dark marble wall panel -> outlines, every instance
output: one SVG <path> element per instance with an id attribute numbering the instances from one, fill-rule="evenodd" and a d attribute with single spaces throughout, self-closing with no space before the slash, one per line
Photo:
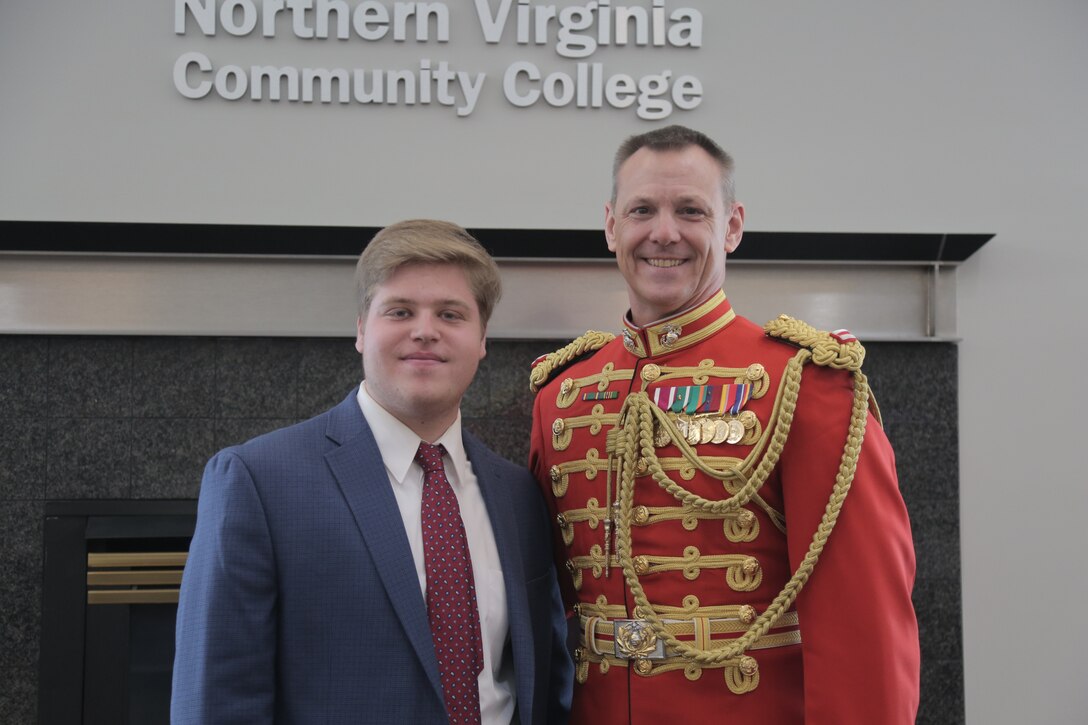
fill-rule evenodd
<path id="1" fill-rule="evenodd" d="M 132 380 L 133 416 L 140 418 L 192 418 L 213 419 L 217 410 L 216 379 L 217 342 L 211 338 L 139 338 L 133 341 Z"/>
<path id="2" fill-rule="evenodd" d="M 298 383 L 297 371 L 302 349 L 297 340 L 284 339 L 243 338 L 222 340 L 218 346 L 218 357 L 216 366 L 217 390 L 217 418 L 290 418 L 296 416 Z"/>
<path id="3" fill-rule="evenodd" d="M 329 339 L 325 340 L 309 340 L 302 346 L 298 364 L 297 404 L 295 415 L 300 419 L 306 419 L 332 407 L 342 401 L 351 389 L 358 384 L 362 374 L 360 356 L 354 347 L 354 339 Z"/>
<path id="4" fill-rule="evenodd" d="M 16 724 L 35 722 L 37 710 L 37 691 L 40 632 L 40 608 L 41 602 L 43 501 L 39 500 L 0 501 L 0 722 Z M 1 468 L 7 461 L 0 461 Z"/>
<path id="5" fill-rule="evenodd" d="M 145 418 L 134 423 L 131 439 L 132 498 L 173 499 L 195 498 L 199 492 L 199 484 L 205 463 L 216 450 L 214 420 L 205 418 Z"/>
<path id="6" fill-rule="evenodd" d="M 204 462 L 218 449 L 313 415 L 341 401 L 362 375 L 353 339 L 182 338 L 0 336 L 0 723 L 34 723 L 36 716 L 41 564 L 42 505 L 45 500 L 111 498 L 195 498 Z M 869 345 L 866 369 L 881 406 L 887 431 L 896 450 L 901 486 L 911 515 L 919 565 L 915 599 L 922 634 L 923 694 L 919 723 L 963 723 L 963 688 L 958 505 L 957 360 L 954 344 L 882 343 Z M 463 404 L 464 424 L 510 460 L 526 462 L 532 400 L 526 376 L 531 360 L 562 345 L 563 341 L 493 341 Z"/>
<path id="7" fill-rule="evenodd" d="M 48 444 L 47 423 L 43 418 L 0 418 L 0 474 L 0 501 L 21 500 L 41 500 L 45 497 Z"/>
<path id="8" fill-rule="evenodd" d="M 95 338 L 73 337 L 54 339 L 51 343 L 47 367 L 49 416 L 68 418 L 119 418 L 130 417 L 132 413 L 132 340 L 125 338 Z"/>
<path id="9" fill-rule="evenodd" d="M 32 336 L 5 337 L 0 347 L 0 415 L 6 418 L 30 419 L 45 415 L 48 397 L 48 354 L 49 342 L 48 338 Z"/>
<path id="10" fill-rule="evenodd" d="M 922 701 L 917 722 L 924 725 L 940 725 L 964 722 L 960 544 L 959 529 L 958 362 L 956 345 L 945 343 L 877 343 L 867 345 L 866 371 L 882 411 L 885 427 L 895 450 L 901 489 L 910 514 L 918 565 L 914 601 L 920 628 L 922 659 Z"/>
<path id="11" fill-rule="evenodd" d="M 37 688 L 38 678 L 36 668 L 0 668 L 0 722 L 16 725 L 37 723 L 37 705 L 38 697 Z"/>
<path id="12" fill-rule="evenodd" d="M 126 498 L 130 496 L 132 473 L 129 459 L 132 439 L 133 422 L 131 418 L 104 418 L 83 417 L 79 418 L 55 418 L 49 420 L 49 445 L 46 494 L 48 499 Z"/>

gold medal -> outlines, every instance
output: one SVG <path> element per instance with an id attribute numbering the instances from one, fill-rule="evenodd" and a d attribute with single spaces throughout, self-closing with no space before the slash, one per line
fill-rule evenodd
<path id="1" fill-rule="evenodd" d="M 682 416 L 678 416 L 676 419 L 676 426 L 680 436 L 686 439 L 688 432 L 688 420 Z"/>
<path id="2" fill-rule="evenodd" d="M 700 421 L 700 436 L 699 443 L 704 445 L 711 442 L 715 433 L 715 422 L 709 418 L 702 418 Z"/>
<path id="3" fill-rule="evenodd" d="M 745 430 L 743 425 L 739 420 L 734 418 L 728 421 L 728 436 L 726 440 L 728 444 L 737 444 L 744 436 Z"/>
<path id="4" fill-rule="evenodd" d="M 692 445 L 696 445 L 699 443 L 701 436 L 701 426 L 698 420 L 691 420 L 688 425 L 687 437 L 687 442 Z"/>
<path id="5" fill-rule="evenodd" d="M 727 423 L 724 419 L 718 419 L 714 421 L 715 432 L 711 442 L 715 444 L 721 444 L 727 440 L 729 433 L 729 427 Z"/>
<path id="6" fill-rule="evenodd" d="M 654 446 L 659 448 L 668 445 L 670 438 L 669 432 L 664 421 L 656 420 L 654 424 L 654 433 L 653 440 Z"/>
<path id="7" fill-rule="evenodd" d="M 749 410 L 747 410 L 740 413 L 739 419 L 745 429 L 750 429 L 754 428 L 758 421 L 756 414 Z"/>

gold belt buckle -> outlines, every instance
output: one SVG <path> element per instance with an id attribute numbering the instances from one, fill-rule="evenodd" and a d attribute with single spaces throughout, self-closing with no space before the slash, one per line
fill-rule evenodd
<path id="1" fill-rule="evenodd" d="M 647 659 L 661 659 L 665 658 L 664 642 L 657 637 L 649 623 L 643 620 L 633 619 L 616 619 L 614 623 L 614 648 L 616 657 L 622 659 L 642 658 Z"/>

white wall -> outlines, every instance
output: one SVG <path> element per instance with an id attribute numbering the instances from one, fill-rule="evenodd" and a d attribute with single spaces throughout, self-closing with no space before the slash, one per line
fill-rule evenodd
<path id="1" fill-rule="evenodd" d="M 711 132 L 739 157 L 739 194 L 748 204 L 750 229 L 789 231 L 990 232 L 997 236 L 959 272 L 961 356 L 961 477 L 967 715 L 971 725 L 1084 722 L 1088 717 L 1088 629 L 1084 617 L 1088 594 L 1081 551 L 1088 512 L 1088 482 L 1082 462 L 1086 397 L 1080 375 L 1088 245 L 1082 240 L 1088 115 L 1088 5 L 1081 0 L 918 2 L 835 0 L 760 3 L 687 0 L 668 4 L 702 8 L 708 36 L 698 51 L 613 50 L 596 58 L 631 70 L 682 66 L 708 84 L 702 107 L 670 118 Z M 13 0 L 0 8 L 0 218 L 376 225 L 406 216 L 447 216 L 470 226 L 584 228 L 599 225 L 610 153 L 621 136 L 651 126 L 628 111 L 515 110 L 492 96 L 464 120 L 443 109 L 370 109 L 188 101 L 176 95 L 169 70 L 181 50 L 206 45 L 220 57 L 251 58 L 267 52 L 279 63 L 344 54 L 277 39 L 274 54 L 259 39 L 177 37 L 172 33 L 172 4 L 128 0 L 107 4 Z M 482 47 L 466 21 L 450 46 L 436 50 L 467 65 L 501 69 L 521 49 Z M 386 45 L 377 57 L 388 67 L 422 57 L 420 47 Z M 568 63 L 544 48 L 523 54 L 556 67 Z"/>

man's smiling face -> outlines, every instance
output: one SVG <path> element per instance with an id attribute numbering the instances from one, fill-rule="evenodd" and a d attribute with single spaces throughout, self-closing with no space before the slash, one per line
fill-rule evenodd
<path id="1" fill-rule="evenodd" d="M 739 245 L 743 230 L 743 205 L 723 199 L 722 168 L 708 153 L 696 145 L 677 150 L 657 151 L 642 147 L 622 164 L 616 178 L 616 200 L 606 205 L 606 240 L 627 283 L 633 323 L 645 325 L 702 303 L 723 286 L 725 275 L 725 257 Z"/>
<path id="2" fill-rule="evenodd" d="M 358 320 L 356 348 L 362 355 L 367 390 L 377 403 L 415 431 L 434 429 L 440 433 L 455 420 L 461 399 L 485 353 L 484 329 L 478 306 L 462 268 L 453 264 L 409 264 L 399 268 L 377 288 L 364 317 Z"/>

